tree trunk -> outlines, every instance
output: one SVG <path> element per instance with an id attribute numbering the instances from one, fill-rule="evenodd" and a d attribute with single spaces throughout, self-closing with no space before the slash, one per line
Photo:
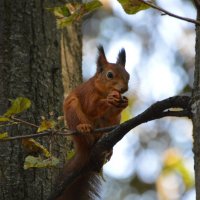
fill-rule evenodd
<path id="1" fill-rule="evenodd" d="M 199 200 L 200 198 L 200 26 L 196 26 L 196 44 L 195 49 L 196 53 L 195 60 L 195 68 L 194 81 L 194 85 L 192 97 L 192 101 L 193 125 L 193 131 L 194 145 L 193 149 L 194 155 L 194 163 L 195 175 L 196 195 L 196 200 Z M 200 20 L 200 9 L 197 9 L 197 20 Z"/>
<path id="2" fill-rule="evenodd" d="M 82 62 L 81 50 L 80 46 L 81 42 L 81 38 L 80 31 L 81 33 L 80 27 L 79 25 L 75 25 L 73 26 L 68 26 L 66 29 L 62 30 L 61 39 L 61 52 L 62 72 L 63 78 L 64 92 L 65 96 L 67 95 L 69 91 L 78 85 L 82 82 L 82 71 L 80 66 Z"/>
<path id="3" fill-rule="evenodd" d="M 66 90 L 75 86 L 81 81 L 81 38 L 79 25 L 72 26 L 62 32 L 62 38 L 60 32 L 56 28 L 56 22 L 54 16 L 46 9 L 54 6 L 57 1 L 49 0 L 21 0 L 17 1 L 9 0 L 0 0 L 0 95 L 0 116 L 4 113 L 9 105 L 9 100 L 21 96 L 29 98 L 32 103 L 31 109 L 20 117 L 35 124 L 39 124 L 41 116 L 49 117 L 50 112 L 54 112 L 54 119 L 58 116 L 62 115 L 63 87 L 61 72 L 61 62 L 65 67 L 65 71 L 71 72 L 65 75 L 68 85 Z M 33 169 L 23 170 L 24 158 L 28 154 L 23 148 L 20 141 L 0 143 L 0 200 L 29 200 L 33 199 L 36 200 L 47 199 L 52 189 L 54 180 L 57 175 L 58 170 L 52 169 Z M 59 138 L 53 145 L 53 155 L 59 158 L 62 163 L 66 156 L 66 148 L 60 147 L 58 144 L 66 145 L 66 138 Z M 34 133 L 36 130 L 17 125 L 6 128 L 10 136 Z M 48 137 L 40 139 L 44 146 L 48 147 L 51 141 Z M 63 60 L 66 59 L 60 56 L 65 54 L 67 55 L 66 65 Z M 77 74 L 73 77 L 71 74 Z M 68 78 L 69 74 L 71 78 Z"/>

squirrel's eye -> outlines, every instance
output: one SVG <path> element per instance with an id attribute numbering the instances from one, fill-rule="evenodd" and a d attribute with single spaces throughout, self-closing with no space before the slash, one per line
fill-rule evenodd
<path id="1" fill-rule="evenodd" d="M 113 79 L 114 76 L 113 73 L 109 71 L 107 74 L 107 78 L 112 79 Z"/>

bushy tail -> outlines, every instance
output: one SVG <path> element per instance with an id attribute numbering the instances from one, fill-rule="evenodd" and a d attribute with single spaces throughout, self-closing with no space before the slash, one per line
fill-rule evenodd
<path id="1" fill-rule="evenodd" d="M 87 168 L 87 172 L 83 172 L 75 181 L 70 184 L 68 188 L 66 188 L 63 192 L 56 200 L 90 200 L 97 199 L 99 192 L 100 178 L 98 174 Z M 89 153 L 87 152 L 80 152 L 80 151 L 69 161 L 64 169 L 64 172 L 62 176 L 62 179 L 66 179 L 67 175 L 77 171 L 79 169 L 88 164 L 89 157 Z"/>

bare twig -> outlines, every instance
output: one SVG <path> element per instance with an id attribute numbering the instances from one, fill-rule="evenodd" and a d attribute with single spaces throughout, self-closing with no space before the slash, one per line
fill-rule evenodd
<path id="1" fill-rule="evenodd" d="M 62 131 L 64 130 L 55 130 L 50 129 L 37 133 L 27 135 L 23 135 L 10 137 L 4 138 L 0 140 L 0 142 L 6 142 L 16 140 L 20 140 L 30 138 L 37 138 L 41 137 L 48 136 L 48 137 L 53 135 L 64 136 L 80 135 L 80 133 L 76 131 L 66 130 Z M 92 134 L 97 133 L 108 132 L 112 130 L 117 127 L 119 126 L 117 125 L 118 126 L 113 126 L 109 127 L 96 129 L 92 131 Z M 88 134 L 90 134 L 89 132 Z"/>
<path id="2" fill-rule="evenodd" d="M 37 128 L 38 128 L 40 127 L 34 124 L 23 120 L 15 117 L 13 116 L 11 116 L 11 119 L 17 122 L 22 123 L 26 125 L 31 126 Z"/>
<path id="3" fill-rule="evenodd" d="M 32 134 L 26 135 L 14 136 L 1 139 L 0 142 L 6 142 L 15 140 L 19 140 L 31 138 L 36 138 L 46 136 L 50 136 L 52 131 L 51 132 L 49 131 L 44 131 L 44 132 Z"/>
<path id="4" fill-rule="evenodd" d="M 0 127 L 6 127 L 16 125 L 19 123 L 17 122 L 8 122 L 10 123 L 0 125 Z"/>
<path id="5" fill-rule="evenodd" d="M 142 0 L 138 0 L 141 2 L 155 9 L 160 11 L 165 14 L 175 18 L 183 20 L 197 25 L 200 25 L 200 21 L 189 18 L 183 17 L 172 13 L 152 3 L 148 1 Z M 199 0 L 194 0 L 199 3 L 200 3 Z"/>

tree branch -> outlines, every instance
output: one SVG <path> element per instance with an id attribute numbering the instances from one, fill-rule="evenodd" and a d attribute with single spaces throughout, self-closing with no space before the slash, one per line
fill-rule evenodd
<path id="1" fill-rule="evenodd" d="M 15 140 L 19 140 L 29 138 L 35 138 L 47 136 L 52 136 L 57 135 L 62 136 L 81 135 L 82 134 L 76 131 L 66 130 L 67 131 L 54 130 L 50 129 L 39 133 L 30 134 L 28 135 L 24 135 L 9 137 L 5 138 L 0 140 L 0 142 L 6 142 Z M 187 110 L 175 111 L 166 110 L 161 112 L 162 108 L 156 116 L 156 112 L 153 111 L 152 114 L 151 112 L 153 118 L 151 119 L 150 120 L 150 115 L 146 122 L 151 120 L 169 116 L 174 117 L 189 117 L 190 114 L 189 114 Z M 130 121 L 132 120 L 134 121 L 130 123 L 134 123 L 135 120 L 136 122 L 137 117 L 141 115 L 141 114 L 119 125 L 109 127 L 101 128 L 96 129 L 92 131 L 92 134 L 97 133 L 104 133 L 109 132 L 115 129 L 123 126 Z M 170 106 L 167 106 L 168 105 L 170 100 L 172 101 L 173 99 L 173 102 L 175 98 L 178 98 L 180 104 L 180 99 L 186 99 L 190 97 L 184 96 L 180 96 L 175 97 L 170 97 L 170 98 L 156 103 L 152 105 L 149 109 L 153 107 L 153 109 L 158 109 L 157 106 L 160 106 L 166 103 L 166 109 L 173 108 L 174 108 L 172 104 L 170 108 Z M 36 127 L 39 127 L 35 125 L 30 123 L 31 122 L 27 122 L 24 124 Z M 182 108 L 181 105 L 182 104 L 178 105 L 177 103 L 177 108 Z M 17 118 L 18 121 L 23 122 L 22 120 L 18 119 Z M 141 113 L 144 114 L 144 113 L 145 112 Z M 145 122 L 140 122 L 143 123 Z M 88 135 L 90 134 L 89 132 Z"/>
<path id="2" fill-rule="evenodd" d="M 60 184 L 56 186 L 56 189 L 47 200 L 53 200 L 61 194 L 72 182 L 74 180 L 80 176 L 81 174 L 86 173 L 90 170 L 92 165 L 93 167 L 92 171 L 97 172 L 101 169 L 98 168 L 98 159 L 101 159 L 104 153 L 111 150 L 115 144 L 123 138 L 123 136 L 127 134 L 130 130 L 143 123 L 153 120 L 168 116 L 185 117 L 191 118 L 190 105 L 190 97 L 186 96 L 174 96 L 176 97 L 171 97 L 162 101 L 157 102 L 151 106 L 142 113 L 135 117 L 121 124 L 105 135 L 96 143 L 91 151 L 91 155 L 89 161 L 87 165 L 76 171 L 70 174 L 69 173 Z M 170 108 L 179 108 L 183 110 L 177 111 L 171 111 Z"/>
<path id="3" fill-rule="evenodd" d="M 189 18 L 184 17 L 180 16 L 179 16 L 168 11 L 148 1 L 142 0 L 138 0 L 141 2 L 151 7 L 152 8 L 153 8 L 160 11 L 165 14 L 175 18 L 183 20 L 197 25 L 200 25 L 200 21 Z M 196 5 L 199 5 L 200 1 L 199 0 L 195 0 L 196 4 L 197 3 Z"/>
<path id="4" fill-rule="evenodd" d="M 66 130 L 55 130 L 50 129 L 37 133 L 26 135 L 24 135 L 9 137 L 1 139 L 0 138 L 0 142 L 6 142 L 16 140 L 18 140 L 30 138 L 37 138 L 41 137 L 48 136 L 48 137 L 53 135 L 62 136 L 69 136 L 76 135 L 80 135 L 82 134 L 76 131 Z M 112 127 L 99 128 L 92 131 L 92 134 L 97 133 L 109 132 L 110 131 L 117 127 L 118 126 L 110 126 Z M 27 122 L 26 125 L 28 125 Z M 89 132 L 88 134 L 90 134 Z"/>
<path id="5" fill-rule="evenodd" d="M 146 122 L 165 117 L 169 116 L 178 117 L 186 117 L 191 118 L 190 105 L 190 97 L 186 96 L 174 96 L 176 97 L 171 97 L 162 101 L 159 101 L 154 104 L 142 113 L 135 117 L 125 122 L 112 131 L 108 134 L 101 138 L 95 146 L 94 150 L 98 152 L 103 151 L 105 151 L 111 149 L 118 141 L 122 139 L 124 135 L 132 129 L 141 124 Z M 179 108 L 184 109 L 181 111 L 170 111 L 171 108 Z"/>
<path id="6" fill-rule="evenodd" d="M 17 122 L 22 123 L 26 125 L 31 126 L 35 128 L 39 128 L 40 127 L 34 124 L 23 120 L 15 117 L 13 116 L 11 116 L 11 119 Z"/>

